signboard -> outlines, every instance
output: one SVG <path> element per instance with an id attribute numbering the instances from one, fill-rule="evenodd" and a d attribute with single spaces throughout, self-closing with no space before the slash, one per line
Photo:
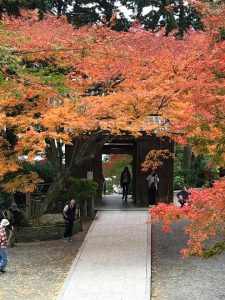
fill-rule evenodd
<path id="1" fill-rule="evenodd" d="M 93 180 L 93 171 L 87 171 L 87 179 L 92 180 Z"/>

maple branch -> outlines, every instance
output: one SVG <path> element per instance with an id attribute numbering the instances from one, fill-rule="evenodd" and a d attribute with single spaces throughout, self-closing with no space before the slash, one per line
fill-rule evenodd
<path id="1" fill-rule="evenodd" d="M 167 102 L 171 97 L 172 96 L 165 97 L 167 96 L 163 96 L 163 98 L 161 100 L 160 104 L 159 104 L 157 109 L 157 113 L 158 115 L 161 109 L 166 107 L 168 105 L 166 104 Z"/>
<path id="2" fill-rule="evenodd" d="M 7 78 L 8 77 L 14 78 L 13 77 L 13 76 L 9 74 L 2 70 L 2 68 L 0 68 L 0 72 L 4 75 L 3 76 Z"/>
<path id="3" fill-rule="evenodd" d="M 105 130 L 101 130 L 97 132 L 94 132 L 89 135 L 84 136 L 83 139 L 79 139 L 75 140 L 75 142 L 69 168 L 72 169 L 76 166 L 82 165 L 81 164 L 85 161 L 91 159 L 93 159 L 94 155 L 98 153 L 102 148 L 102 147 L 108 139 L 109 138 L 107 133 Z"/>

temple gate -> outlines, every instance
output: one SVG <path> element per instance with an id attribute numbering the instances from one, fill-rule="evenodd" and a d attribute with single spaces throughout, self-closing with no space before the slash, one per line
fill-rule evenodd
<path id="1" fill-rule="evenodd" d="M 144 207 L 148 205 L 148 198 L 146 177 L 148 176 L 149 172 L 144 172 L 141 170 L 141 166 L 147 154 L 151 150 L 162 150 L 167 149 L 173 153 L 174 149 L 174 143 L 167 138 L 158 138 L 153 135 L 151 136 L 144 136 L 136 138 L 129 136 L 124 136 L 115 138 L 105 144 L 102 148 L 100 152 L 88 161 L 82 164 L 82 166 L 73 171 L 73 176 L 81 178 L 87 178 L 87 176 L 91 179 L 95 180 L 99 185 L 98 193 L 95 200 L 95 206 L 101 206 L 103 180 L 102 167 L 102 154 L 129 154 L 133 156 L 132 165 L 132 197 L 134 202 L 137 207 Z M 157 200 L 158 202 L 171 203 L 173 200 L 173 159 L 170 158 L 163 161 L 163 166 L 156 170 L 160 181 L 159 183 Z M 69 155 L 67 154 L 67 159 L 69 159 Z"/>

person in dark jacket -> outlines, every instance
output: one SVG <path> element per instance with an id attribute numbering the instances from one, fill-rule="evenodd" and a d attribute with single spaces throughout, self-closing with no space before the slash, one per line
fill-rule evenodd
<path id="1" fill-rule="evenodd" d="M 155 206 L 156 204 L 156 196 L 158 188 L 159 178 L 157 174 L 153 171 L 152 171 L 150 175 L 148 175 L 146 179 L 148 184 L 148 195 L 149 207 Z"/>
<path id="2" fill-rule="evenodd" d="M 189 197 L 190 194 L 187 190 L 185 186 L 183 186 L 181 191 L 180 192 L 179 191 L 177 195 L 178 201 L 181 205 L 182 208 L 187 202 L 187 201 Z"/>
<path id="3" fill-rule="evenodd" d="M 127 199 L 129 187 L 131 180 L 131 175 L 129 171 L 128 167 L 125 167 L 122 173 L 121 172 L 120 184 L 123 189 L 123 193 L 122 200 L 123 198 L 126 202 L 127 200 Z"/>
<path id="4" fill-rule="evenodd" d="M 17 232 L 23 218 L 23 214 L 22 214 L 21 210 L 19 210 L 17 205 L 14 201 L 11 205 L 11 207 L 4 211 L 4 216 L 7 220 L 8 218 L 9 224 L 8 228 L 9 230 L 9 236 L 8 241 L 9 247 L 14 247 L 17 245 L 15 244 Z"/>
<path id="5" fill-rule="evenodd" d="M 72 239 L 73 225 L 76 218 L 77 212 L 76 205 L 76 201 L 75 199 L 71 199 L 68 205 L 65 206 L 63 210 L 63 217 L 65 221 L 65 230 L 63 238 L 64 241 L 72 241 Z"/>

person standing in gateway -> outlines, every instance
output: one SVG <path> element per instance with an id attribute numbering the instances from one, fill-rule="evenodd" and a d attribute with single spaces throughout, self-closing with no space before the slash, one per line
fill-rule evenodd
<path id="1" fill-rule="evenodd" d="M 153 170 L 150 175 L 148 175 L 146 179 L 148 183 L 148 194 L 149 206 L 154 206 L 156 203 L 156 194 L 158 189 L 158 185 L 159 179 L 157 175 Z"/>
<path id="2" fill-rule="evenodd" d="M 125 167 L 122 173 L 121 172 L 120 184 L 123 189 L 123 193 L 122 200 L 123 198 L 126 202 L 127 200 L 127 199 L 129 187 L 131 180 L 131 175 L 129 171 L 128 167 Z"/>
<path id="3" fill-rule="evenodd" d="M 72 241 L 73 225 L 77 215 L 76 206 L 76 200 L 75 199 L 71 199 L 68 205 L 65 206 L 63 210 L 63 217 L 65 221 L 65 230 L 63 238 L 64 241 Z"/>

